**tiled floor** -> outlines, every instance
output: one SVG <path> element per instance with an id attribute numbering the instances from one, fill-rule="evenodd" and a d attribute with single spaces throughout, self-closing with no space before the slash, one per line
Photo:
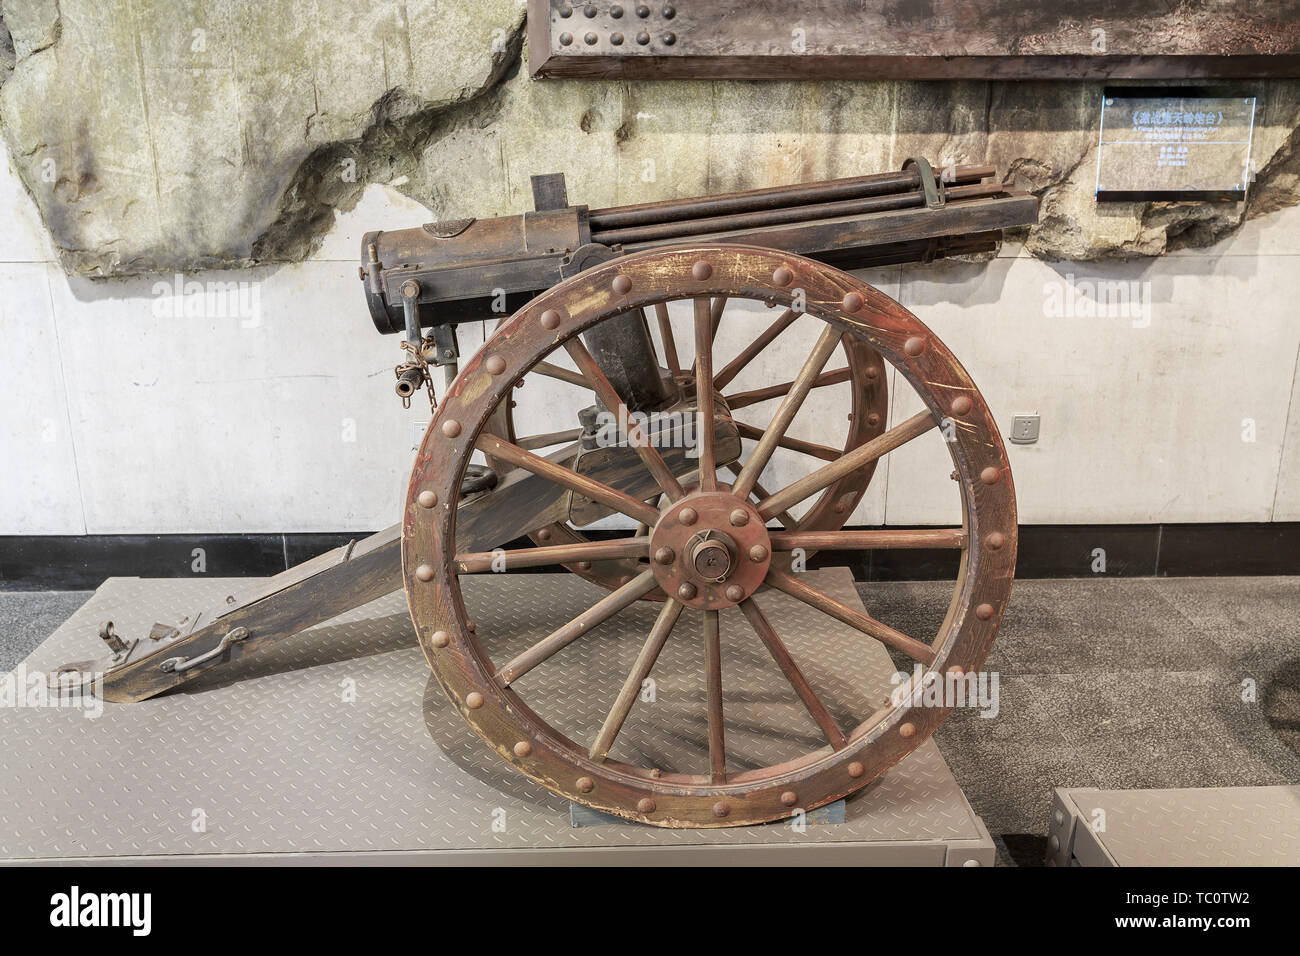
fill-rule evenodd
<path id="1" fill-rule="evenodd" d="M 1283 742 L 1300 736 L 1300 577 L 1018 581 L 997 645 L 986 667 L 998 676 L 998 716 L 986 718 L 970 708 L 953 714 L 936 738 L 972 804 L 1009 857 L 1027 863 L 1041 857 L 1051 791 L 1058 786 L 1114 788 L 1225 786 L 1300 783 L 1300 757 Z M 89 596 L 87 592 L 0 592 L 0 671 L 13 667 Z M 930 637 L 943 619 L 951 589 L 942 583 L 859 584 L 865 605 L 875 615 L 908 634 Z"/>

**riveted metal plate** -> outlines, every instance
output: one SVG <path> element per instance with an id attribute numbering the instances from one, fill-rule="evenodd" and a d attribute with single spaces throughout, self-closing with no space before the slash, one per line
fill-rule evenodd
<path id="1" fill-rule="evenodd" d="M 735 829 L 677 830 L 622 823 L 571 828 L 568 802 L 511 770 L 462 722 L 437 686 L 416 644 L 402 594 L 393 594 L 199 679 L 170 695 L 135 704 L 108 704 L 94 720 L 72 709 L 0 708 L 0 859 L 10 862 L 71 859 L 422 862 L 539 862 L 642 862 L 675 847 L 701 862 L 723 862 L 738 853 L 779 862 L 942 863 L 953 846 L 977 846 L 990 866 L 995 852 L 932 741 L 847 803 L 845 824 L 790 821 Z M 814 739 L 817 731 L 737 612 L 724 612 L 723 637 L 729 748 L 740 762 L 764 763 Z M 857 711 L 888 691 L 893 667 L 881 646 L 828 618 L 812 614 L 778 593 L 759 599 L 832 710 Z M 97 621 L 110 618 L 129 634 L 228 594 L 231 581 L 111 579 L 22 665 L 31 674 L 92 650 Z M 556 686 L 573 687 L 578 673 L 594 693 L 554 700 L 555 717 L 580 740 L 597 728 L 608 704 L 603 695 L 626 673 L 655 609 L 632 607 L 557 658 Z M 524 574 L 478 576 L 465 591 L 476 619 L 522 643 L 606 592 L 574 575 Z M 639 702 L 619 742 L 626 756 L 708 762 L 699 684 L 670 678 L 655 687 L 655 702 Z M 673 639 L 664 653 L 663 674 L 686 673 L 700 642 Z M 845 602 L 859 603 L 848 572 L 811 572 L 818 586 Z"/>
<path id="2" fill-rule="evenodd" d="M 978 3 L 865 3 L 860 0 L 822 0 L 798 4 L 782 0 L 654 0 L 528 0 L 529 67 L 535 77 L 579 77 L 628 80 L 689 78 L 713 81 L 720 79 L 1058 79 L 1295 76 L 1300 68 L 1300 30 L 1285 4 L 1232 0 L 1200 5 L 1194 18 L 1169 5 L 1134 3 L 1090 9 L 1089 28 L 1064 27 L 1078 21 L 1077 5 L 1058 0 L 1029 4 L 1013 0 L 982 0 Z"/>

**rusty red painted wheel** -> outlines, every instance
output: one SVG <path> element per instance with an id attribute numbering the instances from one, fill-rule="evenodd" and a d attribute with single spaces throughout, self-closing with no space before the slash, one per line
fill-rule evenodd
<path id="1" fill-rule="evenodd" d="M 515 769 L 571 800 L 626 818 L 671 827 L 725 826 L 774 820 L 842 798 L 866 785 L 930 737 L 952 708 L 905 693 L 846 724 L 833 716 L 763 611 L 764 589 L 775 589 L 919 662 L 925 679 L 982 668 L 1009 597 L 1016 552 L 1016 516 L 1011 474 L 996 424 L 973 382 L 945 345 L 904 308 L 858 278 L 804 258 L 742 245 L 690 245 L 648 251 L 606 263 L 565 281 L 518 311 L 461 370 L 424 437 L 409 484 L 403 527 L 403 562 L 408 601 L 422 647 L 440 684 L 472 728 Z M 801 306 L 822 328 L 762 437 L 729 481 L 718 476 L 736 450 L 722 439 L 725 429 L 701 430 L 696 480 L 678 481 L 683 471 L 632 425 L 624 438 L 644 470 L 635 479 L 620 466 L 619 489 L 512 444 L 486 429 L 518 378 L 562 348 L 611 410 L 621 402 L 578 335 L 631 309 L 677 300 L 694 301 L 698 420 L 725 423 L 728 415 L 713 387 L 711 301 L 723 297 Z M 754 493 L 759 475 L 843 336 L 853 336 L 880 353 L 921 398 L 924 410 L 780 488 Z M 456 553 L 457 503 L 466 467 L 476 450 L 638 521 L 642 531 L 619 538 L 508 552 Z M 809 531 L 770 527 L 777 515 L 935 428 L 940 430 L 952 461 L 963 520 L 961 528 Z M 841 550 L 918 546 L 956 548 L 960 567 L 946 616 L 931 640 L 909 636 L 819 590 L 789 570 L 788 558 L 796 549 Z M 538 642 L 508 655 L 467 616 L 463 578 L 492 569 L 512 570 L 613 557 L 641 560 L 629 580 Z M 823 736 L 821 744 L 771 766 L 733 767 L 726 750 L 726 699 L 721 662 L 729 646 L 718 613 L 736 606 L 772 658 L 772 679 L 787 681 Z M 527 700 L 525 675 L 554 664 L 567 648 L 656 588 L 666 595 L 636 659 L 593 739 L 573 740 L 539 713 L 544 702 Z M 617 757 L 617 737 L 666 643 L 684 637 L 702 644 L 701 708 L 707 722 L 707 765 L 684 767 L 645 766 Z M 660 493 L 658 508 L 621 488 Z M 577 683 L 568 693 L 586 696 L 594 691 Z"/>

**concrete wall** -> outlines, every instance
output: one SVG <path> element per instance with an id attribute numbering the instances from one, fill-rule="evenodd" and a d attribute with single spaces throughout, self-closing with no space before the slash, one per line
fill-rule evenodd
<path id="1" fill-rule="evenodd" d="M 0 509 L 0 534 L 148 533 L 372 530 L 396 521 L 413 445 L 429 415 L 422 398 L 405 412 L 391 391 L 397 341 L 374 333 L 362 303 L 355 256 L 362 231 L 426 222 L 428 211 L 387 186 L 371 186 L 308 261 L 276 268 L 186 275 L 183 283 L 240 284 L 214 296 L 174 295 L 174 276 L 97 281 L 68 277 L 59 266 L 35 208 L 6 159 L 0 156 Z M 967 366 L 1007 433 L 1013 413 L 1040 413 L 1043 436 L 1036 446 L 1010 446 L 1023 523 L 1300 520 L 1300 318 L 1300 209 L 1293 207 L 1253 220 L 1218 245 L 1142 260 L 1078 263 L 1041 261 L 1008 244 L 990 264 L 948 263 L 882 270 L 867 277 L 931 325 Z M 868 523 L 947 523 L 959 517 L 941 442 L 933 435 L 889 457 L 854 519 Z M 808 345 L 796 326 L 753 370 L 753 383 L 786 380 Z M 519 413 L 540 430 L 569 427 L 543 384 L 529 382 Z M 841 420 L 828 393 L 826 406 L 811 406 L 793 431 L 809 440 L 833 441 Z M 1132 294 L 1123 307 L 1094 309 L 1097 281 Z M 918 408 L 916 396 L 895 393 L 890 417 L 899 421 Z M 729 314 L 721 349 L 734 348 L 744 317 Z M 483 340 L 478 326 L 460 329 L 467 351 Z M 770 405 L 753 408 L 748 419 L 763 425 Z"/>

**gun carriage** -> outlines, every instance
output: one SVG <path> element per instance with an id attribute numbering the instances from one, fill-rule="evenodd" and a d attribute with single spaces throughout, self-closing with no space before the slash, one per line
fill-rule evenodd
<path id="1" fill-rule="evenodd" d="M 895 173 L 603 209 L 568 204 L 562 175 L 533 177 L 535 210 L 518 216 L 445 222 L 364 236 L 360 274 L 371 319 L 380 332 L 402 336 L 394 388 L 405 403 L 424 387 L 435 411 L 416 455 L 399 524 L 284 572 L 213 608 L 131 639 L 102 624 L 109 659 L 64 668 L 100 674 L 106 700 L 145 700 L 397 589 L 404 588 L 418 639 L 438 681 L 474 731 L 517 770 L 576 802 L 658 826 L 707 827 L 763 822 L 828 803 L 868 784 L 930 736 L 949 712 L 901 695 L 846 725 L 823 701 L 761 608 L 762 592 L 772 588 L 837 619 L 935 675 L 972 674 L 983 665 L 1007 602 L 1016 556 L 1016 514 L 1010 470 L 996 422 L 972 380 L 945 345 L 908 310 L 846 270 L 994 250 L 1004 230 L 1036 221 L 1037 199 L 992 181 L 992 166 L 957 166 L 938 172 L 919 158 Z M 807 585 L 797 572 L 811 552 L 944 547 L 961 555 L 948 613 L 933 638 L 908 635 Z M 805 708 L 821 738 L 799 757 L 771 767 L 734 767 L 726 759 L 722 612 L 752 630 Z M 528 674 L 635 602 L 655 602 L 654 622 L 594 739 L 574 741 L 545 717 L 547 701 L 530 698 Z M 700 642 L 699 702 L 707 732 L 707 766 L 661 768 L 618 758 L 617 738 L 669 638 Z M 536 643 L 509 653 L 467 614 L 463 578 L 559 566 L 604 589 L 592 606 Z M 955 528 L 846 529 L 882 456 L 930 431 L 940 431 L 951 459 L 963 524 Z M 841 397 L 845 428 L 832 446 L 791 434 L 796 415 L 823 391 Z M 536 433 L 521 421 L 520 397 L 539 389 L 564 389 L 568 399 L 545 399 L 549 419 L 572 413 L 570 428 Z M 916 394 L 921 410 L 890 426 L 887 369 Z M 498 323 L 484 345 L 462 362 L 456 326 L 481 319 Z M 789 380 L 760 383 L 763 355 L 781 336 Z M 447 387 L 435 408 L 432 378 L 442 367 Z M 773 408 L 765 425 L 750 416 Z"/>

